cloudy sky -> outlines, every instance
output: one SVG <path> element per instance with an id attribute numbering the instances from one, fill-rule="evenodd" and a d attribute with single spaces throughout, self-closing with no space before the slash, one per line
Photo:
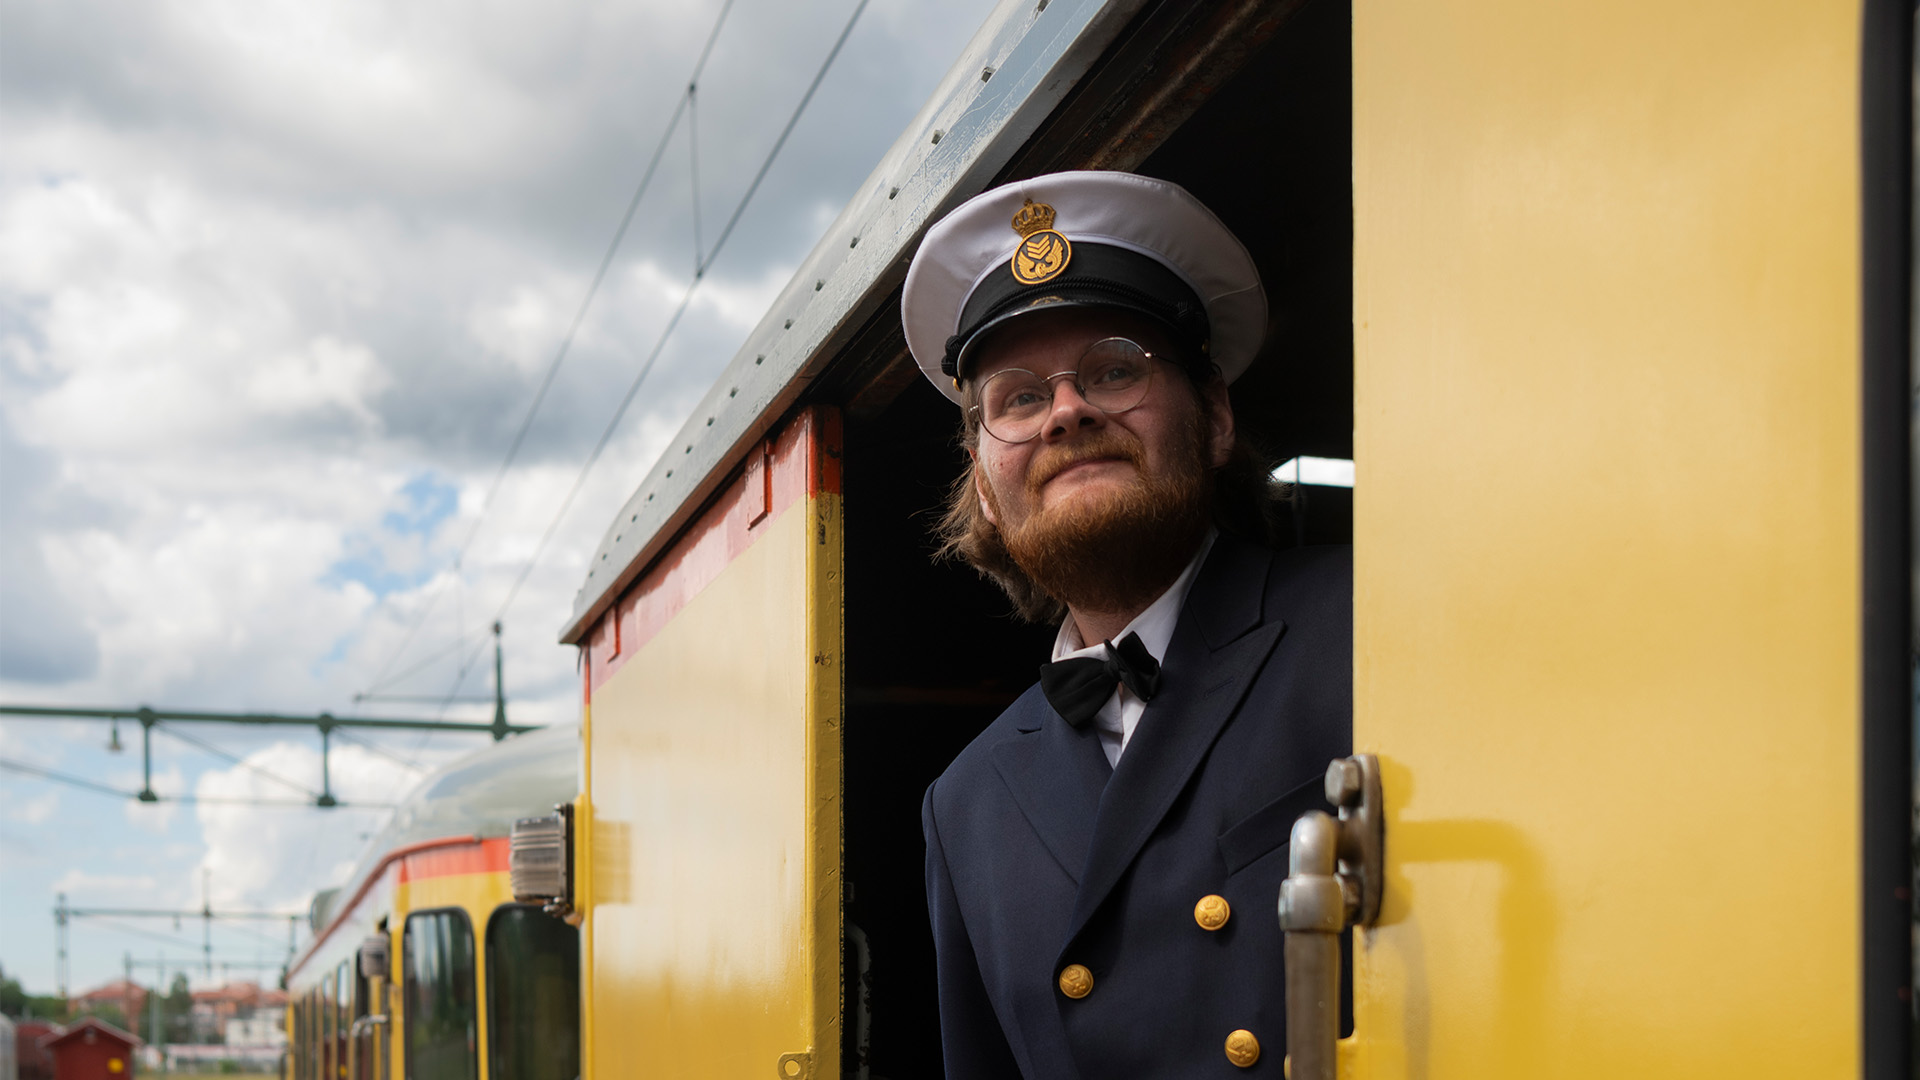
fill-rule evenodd
<path id="1" fill-rule="evenodd" d="M 921 104 L 993 5 L 983 0 L 872 0 L 547 549 L 533 560 L 541 537 L 691 278 L 698 243 L 710 249 L 858 0 L 734 0 L 684 119 L 514 463 L 499 470 L 722 10 L 722 0 L 497 3 L 490 0 L 0 0 L 0 702 L 351 713 L 356 692 L 468 696 L 491 691 L 484 630 L 531 559 L 532 573 L 504 611 L 507 688 L 516 722 L 572 722 L 578 709 L 574 657 L 554 641 L 600 531 L 814 242 Z M 53 895 L 77 905 L 198 906 L 207 870 L 215 905 L 292 910 L 346 871 L 382 812 L 140 804 L 0 770 L 0 966 L 38 992 L 54 989 Z M 319 781 L 312 735 L 200 726 L 181 731 L 247 763 L 157 733 L 154 786 L 162 793 L 293 798 Z M 129 724 L 114 755 L 104 725 L 0 719 L 0 758 L 129 790 L 139 783 L 138 731 Z M 388 802 L 426 769 L 476 747 L 470 736 L 408 736 L 334 746 L 331 776 L 342 798 Z M 199 952 L 196 926 L 87 920 L 73 928 L 71 985 L 80 990 L 119 976 L 124 953 L 183 960 Z M 217 929 L 215 960 L 269 964 L 285 954 L 284 927 Z M 435 707 L 382 701 L 365 713 L 433 716 Z M 485 717 L 486 705 L 455 705 L 446 717 Z"/>

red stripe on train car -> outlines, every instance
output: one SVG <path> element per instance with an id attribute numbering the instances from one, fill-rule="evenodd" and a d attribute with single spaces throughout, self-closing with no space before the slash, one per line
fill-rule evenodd
<path id="1" fill-rule="evenodd" d="M 347 902 L 339 907 L 325 929 L 316 934 L 288 968 L 289 979 L 299 974 L 304 964 L 342 923 L 347 920 L 373 887 L 395 863 L 403 863 L 407 859 L 432 850 L 475 845 L 480 842 L 473 835 L 432 839 L 401 846 L 384 853 L 380 860 L 359 883 Z"/>
<path id="2" fill-rule="evenodd" d="M 469 874 L 507 872 L 509 856 L 509 838 L 496 837 L 461 846 L 441 847 L 408 855 L 400 863 L 398 873 L 400 883 Z"/>
<path id="3" fill-rule="evenodd" d="M 806 497 L 842 492 L 842 430 L 839 412 L 828 407 L 804 410 L 778 434 L 756 445 L 707 509 L 638 580 L 628 587 L 589 634 L 586 643 L 586 699 L 631 657 L 764 532 L 766 524 Z"/>

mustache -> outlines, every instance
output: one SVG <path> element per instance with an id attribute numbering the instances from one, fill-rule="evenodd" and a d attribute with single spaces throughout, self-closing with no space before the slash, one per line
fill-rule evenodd
<path id="1" fill-rule="evenodd" d="M 1037 494 L 1044 485 L 1060 473 L 1082 462 L 1104 459 L 1121 459 L 1130 463 L 1144 474 L 1146 466 L 1143 449 L 1137 440 L 1131 440 L 1110 428 L 1084 440 L 1076 440 L 1070 445 L 1063 445 L 1044 450 L 1035 456 L 1028 470 L 1027 486 L 1030 493 Z"/>

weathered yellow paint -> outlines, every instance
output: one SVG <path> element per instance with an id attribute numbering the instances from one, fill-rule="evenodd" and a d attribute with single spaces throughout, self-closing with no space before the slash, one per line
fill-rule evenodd
<path id="1" fill-rule="evenodd" d="M 1360 941 L 1353 1074 L 1382 1078 L 1845 1076 L 1857 1074 L 1858 228 L 1857 9 L 1849 3 L 1618 0 L 1357 0 L 1354 24 L 1356 419 L 1356 747 L 1381 755 L 1390 807 L 1385 924 Z"/>
<path id="2" fill-rule="evenodd" d="M 589 745 L 588 982 L 593 1023 L 587 1049 L 590 1076 L 601 1080 L 634 1075 L 769 1078 L 785 1054 L 810 1054 L 809 1077 L 839 1076 L 840 882 L 841 507 L 839 495 L 818 495 L 790 506 L 594 693 Z"/>

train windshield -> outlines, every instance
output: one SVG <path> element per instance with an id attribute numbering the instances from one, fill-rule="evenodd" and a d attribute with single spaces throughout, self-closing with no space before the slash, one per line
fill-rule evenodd
<path id="1" fill-rule="evenodd" d="M 463 911 L 448 909 L 411 914 L 405 923 L 403 972 L 406 1075 L 412 1080 L 474 1080 L 478 1073 L 475 953 L 471 926 Z"/>
<path id="2" fill-rule="evenodd" d="M 490 1076 L 529 1080 L 571 1080 L 580 1074 L 580 938 L 577 929 L 533 906 L 516 905 L 499 907 L 489 922 L 486 934 Z"/>

